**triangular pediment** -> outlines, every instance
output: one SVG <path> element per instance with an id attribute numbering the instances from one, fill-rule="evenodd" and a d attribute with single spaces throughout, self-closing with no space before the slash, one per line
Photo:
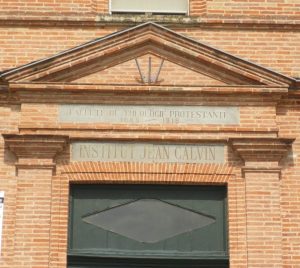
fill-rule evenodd
<path id="1" fill-rule="evenodd" d="M 60 53 L 49 58 L 38 61 L 4 72 L 0 76 L 1 81 L 16 82 L 60 82 L 77 83 L 86 82 L 90 79 L 96 81 L 92 83 L 103 83 L 103 81 L 114 83 L 119 81 L 109 81 L 108 70 L 115 71 L 115 75 L 124 73 L 137 59 L 142 59 L 150 55 L 153 60 L 159 59 L 164 61 L 164 69 L 161 70 L 161 75 L 168 70 L 168 83 L 176 84 L 181 76 L 176 75 L 180 68 L 183 76 L 193 75 L 194 84 L 237 85 L 247 85 L 290 86 L 296 81 L 293 79 L 237 57 L 202 43 L 186 37 L 154 23 L 148 22 L 135 27 L 100 38 L 66 51 Z M 149 71 L 144 71 L 144 74 L 149 73 Z"/>

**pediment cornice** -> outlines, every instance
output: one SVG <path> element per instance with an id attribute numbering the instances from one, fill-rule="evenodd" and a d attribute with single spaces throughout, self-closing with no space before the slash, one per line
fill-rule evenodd
<path id="1" fill-rule="evenodd" d="M 25 91 L 46 92 L 51 91 L 52 93 L 57 92 L 72 92 L 74 93 L 82 91 L 86 93 L 111 93 L 115 94 L 119 93 L 126 94 L 133 94 L 137 93 L 142 94 L 165 94 L 163 95 L 172 94 L 182 95 L 191 94 L 212 94 L 216 95 L 224 94 L 229 95 L 240 94 L 263 95 L 272 93 L 273 100 L 280 99 L 281 95 L 288 93 L 288 88 L 285 86 L 263 86 L 259 85 L 229 86 L 213 86 L 197 85 L 193 86 L 177 85 L 175 86 L 169 85 L 110 85 L 70 83 L 43 83 L 29 82 L 25 83 L 19 82 L 10 82 L 8 86 L 10 92 L 27 92 Z"/>

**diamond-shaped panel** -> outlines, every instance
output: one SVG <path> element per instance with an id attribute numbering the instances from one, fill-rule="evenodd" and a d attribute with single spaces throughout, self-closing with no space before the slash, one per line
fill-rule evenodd
<path id="1" fill-rule="evenodd" d="M 111 208 L 83 218 L 83 221 L 104 229 L 132 239 L 140 242 L 153 243 L 187 232 L 206 226 L 215 222 L 215 218 L 186 209 L 155 199 L 141 199 L 136 201 L 135 201 Z"/>

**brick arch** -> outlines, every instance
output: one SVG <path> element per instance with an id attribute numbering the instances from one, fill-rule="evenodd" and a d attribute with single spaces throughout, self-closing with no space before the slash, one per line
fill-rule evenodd
<path id="1" fill-rule="evenodd" d="M 163 183 L 188 184 L 207 183 L 211 184 L 220 183 L 224 184 L 234 174 L 232 166 L 221 164 L 165 164 L 157 163 L 153 164 L 145 163 L 118 163 L 96 162 L 76 162 L 63 167 L 61 171 L 61 175 L 66 176 L 70 182 L 85 182 L 92 183 L 96 182 L 109 183 Z"/>

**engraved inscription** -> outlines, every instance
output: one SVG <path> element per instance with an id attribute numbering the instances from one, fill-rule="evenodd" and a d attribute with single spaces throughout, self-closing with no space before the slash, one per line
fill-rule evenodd
<path id="1" fill-rule="evenodd" d="M 100 123 L 123 124 L 203 124 L 222 124 L 226 125 L 230 124 L 235 125 L 239 124 L 240 119 L 238 107 L 223 107 L 201 106 L 175 106 L 137 105 L 61 105 L 59 108 L 59 122 L 66 123 Z"/>
<path id="2" fill-rule="evenodd" d="M 203 145 L 189 144 L 160 144 L 138 143 L 121 143 L 99 142 L 74 142 L 72 145 L 72 161 L 90 161 L 113 162 L 134 162 L 157 163 L 224 163 L 224 145 L 215 145 L 207 144 Z"/>

